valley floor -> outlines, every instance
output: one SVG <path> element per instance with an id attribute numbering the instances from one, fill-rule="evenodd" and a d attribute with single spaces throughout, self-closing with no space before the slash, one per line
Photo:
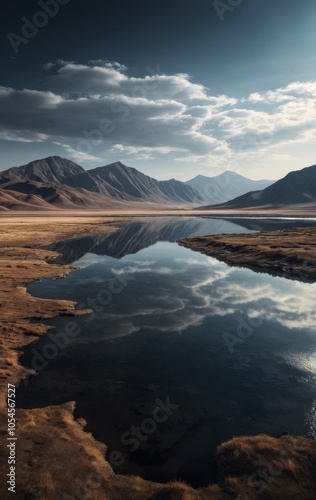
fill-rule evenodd
<path id="1" fill-rule="evenodd" d="M 117 499 L 229 499 L 248 500 L 260 498 L 286 499 L 293 498 L 316 499 L 316 487 L 313 475 L 316 468 L 316 442 L 301 437 L 283 436 L 279 439 L 266 436 L 242 437 L 233 439 L 218 447 L 217 458 L 218 484 L 196 490 L 182 483 L 160 484 L 150 482 L 137 477 L 115 475 L 105 457 L 106 446 L 94 439 L 92 435 L 84 431 L 85 423 L 82 419 L 74 420 L 75 401 L 64 404 L 29 410 L 18 409 L 16 414 L 17 428 L 16 499 L 58 499 L 62 498 Z M 78 214 L 74 217 L 64 214 L 62 218 L 46 214 L 26 217 L 18 214 L 2 216 L 0 220 L 0 279 L 1 283 L 0 302 L 1 315 L 0 332 L 0 343 L 3 352 L 0 367 L 1 388 L 0 395 L 1 434 L 4 438 L 1 442 L 0 469 L 2 478 L 7 477 L 8 467 L 7 428 L 7 384 L 22 384 L 30 372 L 19 364 L 19 355 L 24 346 L 33 342 L 48 331 L 48 327 L 40 321 L 59 315 L 69 316 L 79 314 L 75 309 L 75 303 L 63 300 L 45 300 L 30 296 L 24 288 L 32 281 L 44 278 L 62 278 L 72 271 L 73 267 L 46 263 L 58 255 L 42 247 L 59 239 L 90 233 L 105 233 L 116 230 L 115 225 L 107 225 L 123 220 L 92 214 L 87 217 Z M 0 487 L 0 497 L 6 499 L 12 496 L 3 481 Z"/>
<path id="2" fill-rule="evenodd" d="M 126 209 L 94 209 L 61 210 L 61 209 L 41 211 L 24 211 L 8 210 L 0 212 L 0 223 L 5 220 L 18 221 L 25 219 L 35 221 L 45 219 L 51 222 L 57 221 L 61 218 L 71 218 L 74 220 L 78 218 L 119 217 L 148 216 L 206 216 L 226 218 L 241 217 L 266 217 L 277 218 L 281 217 L 308 218 L 316 218 L 316 208 L 315 204 L 308 204 L 277 208 L 241 209 L 222 210 L 216 209 L 202 209 L 198 207 L 187 207 L 183 206 L 179 207 L 172 206 L 168 207 L 157 204 L 143 202 L 138 204 L 133 205 L 126 203 Z"/>

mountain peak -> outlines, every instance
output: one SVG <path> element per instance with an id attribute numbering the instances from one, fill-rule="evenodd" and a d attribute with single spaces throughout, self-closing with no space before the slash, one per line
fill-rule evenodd
<path id="1" fill-rule="evenodd" d="M 93 172 L 110 171 L 115 169 L 122 170 L 127 172 L 132 170 L 136 170 L 131 167 L 129 167 L 121 162 L 122 161 L 117 161 L 110 164 L 98 167 L 96 167 L 88 171 L 88 172 L 92 173 Z"/>
<path id="2" fill-rule="evenodd" d="M 127 168 L 127 166 L 120 161 L 117 161 L 115 162 L 111 165 L 120 166 L 118 167 L 123 167 Z"/>
<path id="3" fill-rule="evenodd" d="M 67 184 L 70 178 L 85 171 L 83 168 L 70 160 L 56 156 L 50 156 L 43 159 L 36 160 L 22 166 L 10 168 L 8 172 L 12 173 L 29 181 L 42 182 L 55 182 Z"/>
<path id="4" fill-rule="evenodd" d="M 315 204 L 316 198 L 316 165 L 315 165 L 298 170 L 289 172 L 286 176 L 264 189 L 258 190 L 254 190 L 243 195 L 235 198 L 222 205 L 217 205 L 217 208 L 237 209 L 261 207 L 274 207 L 299 205 L 308 204 Z"/>

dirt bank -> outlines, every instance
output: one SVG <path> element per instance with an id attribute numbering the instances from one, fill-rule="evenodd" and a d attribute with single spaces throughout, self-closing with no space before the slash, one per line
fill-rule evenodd
<path id="1" fill-rule="evenodd" d="M 316 282 L 316 228 L 309 227 L 282 230 L 249 234 L 226 234 L 189 238 L 181 240 L 177 243 L 193 250 L 198 251 L 234 266 L 246 267 L 259 272 L 265 272 L 291 279 L 312 283 Z"/>

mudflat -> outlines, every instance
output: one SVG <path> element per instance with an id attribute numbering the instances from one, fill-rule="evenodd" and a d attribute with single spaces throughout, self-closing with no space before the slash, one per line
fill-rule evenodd
<path id="1" fill-rule="evenodd" d="M 285 436 L 273 438 L 267 436 L 239 437 L 220 445 L 217 453 L 218 483 L 196 490 L 183 483 L 156 484 L 134 476 L 115 475 L 105 457 L 106 445 L 95 440 L 92 435 L 84 431 L 86 423 L 83 419 L 74 420 L 75 400 L 64 404 L 29 410 L 16 409 L 16 498 L 53 499 L 67 498 L 112 499 L 220 499 L 241 498 L 254 499 L 266 494 L 266 498 L 316 498 L 316 488 L 313 476 L 316 466 L 316 442 L 301 437 Z M 75 310 L 75 302 L 35 298 L 28 294 L 25 288 L 28 283 L 43 278 L 63 278 L 75 268 L 53 263 L 57 254 L 42 247 L 57 240 L 90 233 L 108 233 L 116 230 L 115 223 L 123 220 L 107 217 L 80 216 L 72 217 L 65 215 L 61 217 L 49 216 L 7 217 L 0 219 L 0 291 L 0 341 L 2 352 L 0 367 L 1 390 L 0 395 L 1 436 L 0 472 L 3 479 L 9 473 L 7 439 L 7 383 L 18 386 L 31 373 L 19 364 L 19 355 L 22 348 L 47 332 L 48 327 L 40 321 L 59 315 L 75 315 L 84 313 Z M 5 480 L 0 485 L 0 498 L 12 498 Z M 259 475 L 260 470 L 264 470 L 266 479 Z"/>
<path id="2" fill-rule="evenodd" d="M 189 238 L 181 240 L 177 243 L 193 250 L 198 251 L 234 266 L 246 267 L 259 272 L 266 272 L 291 279 L 312 283 L 316 282 L 316 228 L 310 227 L 298 227 L 293 229 L 247 234 L 226 234 Z"/>

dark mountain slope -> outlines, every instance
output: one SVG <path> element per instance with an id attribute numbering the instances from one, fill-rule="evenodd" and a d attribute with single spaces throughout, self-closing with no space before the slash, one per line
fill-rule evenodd
<path id="1" fill-rule="evenodd" d="M 53 206 L 61 208 L 72 208 L 81 207 L 100 208 L 123 207 L 123 202 L 138 203 L 149 203 L 165 205 L 199 205 L 203 203 L 203 199 L 197 191 L 184 183 L 173 179 L 169 181 L 159 181 L 144 174 L 133 168 L 128 167 L 119 162 L 87 171 L 78 165 L 66 159 L 55 156 L 31 162 L 21 167 L 15 167 L 0 173 L 0 188 L 28 196 L 33 195 L 37 196 Z"/>
<path id="2" fill-rule="evenodd" d="M 204 207 L 205 209 L 212 208 L 220 209 L 259 208 L 275 208 L 294 205 L 316 204 L 316 164 L 297 171 L 292 171 L 283 178 L 263 190 L 251 192 L 236 198 L 224 204 Z"/>
<path id="3" fill-rule="evenodd" d="M 50 183 L 50 182 L 72 185 L 72 180 L 74 176 L 85 172 L 83 168 L 71 161 L 57 156 L 53 156 L 44 159 L 33 161 L 26 165 L 18 167 L 14 167 L 6 171 L 6 176 L 10 179 L 14 178 L 14 176 L 18 177 L 24 180 L 30 180 L 30 181 Z"/>
<path id="4" fill-rule="evenodd" d="M 141 200 L 162 203 L 182 203 L 196 204 L 201 203 L 203 199 L 196 190 L 182 182 L 173 179 L 166 181 L 159 181 L 140 172 L 134 168 L 128 167 L 124 165 L 120 162 L 116 162 L 107 166 L 97 168 L 89 171 L 89 174 L 99 181 L 105 182 L 108 188 L 116 189 L 118 198 L 129 200 Z M 113 190 L 110 195 L 114 195 Z"/>

